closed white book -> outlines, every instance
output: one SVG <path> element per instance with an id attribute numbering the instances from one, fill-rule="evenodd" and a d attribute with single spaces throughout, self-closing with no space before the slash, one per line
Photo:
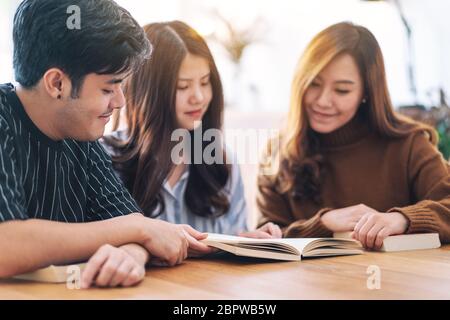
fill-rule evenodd
<path id="1" fill-rule="evenodd" d="M 417 250 L 432 249 L 439 248 L 441 244 L 438 233 L 423 233 L 421 234 L 413 234 L 399 235 L 389 236 L 384 239 L 382 247 L 380 251 L 385 252 L 408 251 L 413 250 Z M 341 239 L 351 239 L 352 232 L 337 232 L 339 233 L 334 233 L 333 237 Z"/>
<path id="2" fill-rule="evenodd" d="M 272 239 L 256 239 L 241 237 L 209 233 L 207 238 L 201 241 L 209 246 L 213 247 L 241 256 L 289 261 L 297 261 L 309 257 L 319 257 L 363 254 L 362 245 L 358 241 L 351 239 L 313 238 L 294 238 Z"/>
<path id="3" fill-rule="evenodd" d="M 81 273 L 85 267 L 85 264 L 78 264 L 76 265 L 56 266 L 54 265 L 31 272 L 15 276 L 12 278 L 17 279 L 31 281 L 51 283 L 65 283 L 70 277 L 74 275 L 79 275 L 76 273 Z"/>

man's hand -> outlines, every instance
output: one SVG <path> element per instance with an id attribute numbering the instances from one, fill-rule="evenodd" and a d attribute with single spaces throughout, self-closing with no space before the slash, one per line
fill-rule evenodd
<path id="1" fill-rule="evenodd" d="M 82 274 L 81 281 L 81 286 L 84 290 L 94 284 L 100 287 L 112 287 L 123 286 L 125 287 L 134 285 L 140 282 L 145 277 L 145 260 L 140 261 L 127 251 L 127 249 L 114 247 L 110 245 L 103 245 L 89 260 Z"/>
<path id="2" fill-rule="evenodd" d="M 155 232 L 153 227 L 149 232 L 150 240 L 147 240 L 144 244 L 150 252 L 151 256 L 150 264 L 158 266 L 171 266 L 179 264 L 189 256 L 192 257 L 198 257 L 215 251 L 199 241 L 207 237 L 207 233 L 202 233 L 185 224 L 172 224 L 164 221 L 149 219 L 164 229 L 155 231 L 159 232 L 159 236 L 154 236 Z M 152 238 L 159 241 L 152 244 Z M 164 245 L 167 249 L 160 247 Z"/>
<path id="3" fill-rule="evenodd" d="M 151 256 L 151 263 L 158 261 L 167 266 L 173 266 L 180 263 L 187 258 L 189 245 L 190 244 L 186 234 L 185 230 L 182 226 L 170 223 L 160 220 L 143 217 L 137 217 L 133 217 L 138 224 L 141 231 L 140 244 L 148 250 Z"/>
<path id="4" fill-rule="evenodd" d="M 184 230 L 189 243 L 188 257 L 199 257 L 219 251 L 215 248 L 210 247 L 199 241 L 207 238 L 207 233 L 202 233 L 194 229 L 189 225 L 180 225 Z"/>
<path id="5" fill-rule="evenodd" d="M 328 212 L 324 214 L 321 218 L 322 223 L 330 230 L 333 232 L 344 232 L 353 231 L 356 225 L 365 214 L 370 213 L 376 213 L 377 211 L 363 204 L 352 206 L 334 210 Z"/>
<path id="6" fill-rule="evenodd" d="M 243 232 L 239 233 L 239 236 L 243 237 L 254 238 L 264 239 L 275 238 L 282 238 L 282 232 L 279 226 L 271 222 L 268 222 L 259 228 L 253 231 Z"/>
<path id="7" fill-rule="evenodd" d="M 150 256 L 148 251 L 140 245 L 133 243 L 125 245 L 119 247 L 119 248 L 124 250 L 129 254 L 139 263 L 143 265 L 146 265 L 149 260 Z"/>
<path id="8" fill-rule="evenodd" d="M 405 233 L 408 227 L 409 223 L 408 219 L 403 214 L 396 212 L 385 213 L 375 212 L 371 212 L 362 217 L 355 227 L 353 234 L 353 238 L 360 241 L 365 248 L 377 250 L 381 249 L 385 238 L 391 235 L 396 235 Z"/>

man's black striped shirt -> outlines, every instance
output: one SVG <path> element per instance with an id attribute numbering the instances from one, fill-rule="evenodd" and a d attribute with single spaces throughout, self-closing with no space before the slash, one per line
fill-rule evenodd
<path id="1" fill-rule="evenodd" d="M 58 141 L 52 140 L 40 131 L 28 116 L 12 85 L 0 85 L 0 222 L 10 220 L 35 218 L 66 222 L 85 222 L 106 219 L 134 212 L 142 212 L 139 208 L 119 179 L 115 175 L 112 169 L 110 158 L 98 142 L 81 142 L 69 139 Z"/>

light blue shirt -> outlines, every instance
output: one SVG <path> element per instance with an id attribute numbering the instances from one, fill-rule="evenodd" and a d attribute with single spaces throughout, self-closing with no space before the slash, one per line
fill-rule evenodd
<path id="1" fill-rule="evenodd" d="M 238 164 L 231 164 L 231 174 L 224 188 L 224 192 L 228 197 L 230 204 L 229 210 L 224 214 L 216 218 L 212 217 L 204 217 L 196 215 L 190 212 L 184 199 L 184 195 L 186 190 L 189 174 L 189 170 L 185 171 L 172 189 L 167 180 L 164 181 L 161 192 L 165 207 L 164 211 L 156 218 L 177 224 L 188 224 L 198 231 L 205 232 L 235 235 L 239 232 L 248 230 L 247 223 L 247 208 L 244 193 L 244 189 L 239 166 Z M 116 131 L 111 135 L 120 139 L 125 139 L 125 131 Z M 113 154 L 113 150 L 101 140 L 103 146 L 108 153 Z M 120 173 L 116 173 L 120 178 Z M 157 207 L 155 211 L 160 211 Z M 230 159 L 235 159 L 231 156 Z"/>

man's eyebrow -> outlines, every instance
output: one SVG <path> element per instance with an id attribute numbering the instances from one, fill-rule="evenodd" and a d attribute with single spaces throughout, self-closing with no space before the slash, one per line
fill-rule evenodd
<path id="1" fill-rule="evenodd" d="M 122 78 L 114 78 L 112 79 L 107 81 L 106 83 L 109 84 L 113 84 L 122 83 L 124 79 Z"/>

